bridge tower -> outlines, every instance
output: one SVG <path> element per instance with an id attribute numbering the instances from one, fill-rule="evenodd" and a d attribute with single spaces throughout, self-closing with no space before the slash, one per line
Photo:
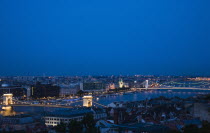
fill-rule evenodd
<path id="1" fill-rule="evenodd" d="M 148 83 L 149 81 L 147 79 L 145 82 L 145 87 L 147 90 L 149 86 Z"/>
<path id="2" fill-rule="evenodd" d="M 3 104 L 2 109 L 5 110 L 10 110 L 13 108 L 9 105 L 13 104 L 13 98 L 12 100 L 13 94 L 3 94 Z"/>
<path id="3" fill-rule="evenodd" d="M 12 100 L 13 94 L 4 94 L 3 97 L 3 105 L 8 105 L 13 104 L 13 98 Z"/>
<path id="4" fill-rule="evenodd" d="M 91 96 L 83 96 L 83 106 L 86 107 L 92 107 L 92 101 L 93 97 Z"/>

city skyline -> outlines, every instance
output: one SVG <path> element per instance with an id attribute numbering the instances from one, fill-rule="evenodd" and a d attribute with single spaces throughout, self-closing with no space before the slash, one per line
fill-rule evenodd
<path id="1" fill-rule="evenodd" d="M 209 52 L 210 46 L 210 17 L 209 0 L 197 1 L 199 0 L 168 1 L 164 0 L 158 1 L 153 0 L 129 1 L 122 0 L 112 1 L 98 1 L 94 0 L 90 1 L 81 0 L 77 1 L 58 1 L 54 0 L 46 1 L 0 1 L 0 51 L 1 55 L 0 76 L 39 76 L 45 74 L 50 76 L 71 75 L 133 75 L 137 74 L 148 75 L 177 75 L 210 76 L 209 67 L 210 69 L 210 56 Z"/>
<path id="2" fill-rule="evenodd" d="M 9 133 L 17 132 L 22 133 L 136 133 L 197 133 L 210 132 L 210 24 L 210 0 L 103 0 L 19 0 L 0 0 L 0 128 L 0 132 Z"/>

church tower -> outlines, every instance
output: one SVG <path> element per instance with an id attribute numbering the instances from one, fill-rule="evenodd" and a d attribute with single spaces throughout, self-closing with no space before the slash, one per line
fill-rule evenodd
<path id="1" fill-rule="evenodd" d="M 120 79 L 119 82 L 119 88 L 123 88 L 124 87 L 124 83 L 122 79 Z"/>

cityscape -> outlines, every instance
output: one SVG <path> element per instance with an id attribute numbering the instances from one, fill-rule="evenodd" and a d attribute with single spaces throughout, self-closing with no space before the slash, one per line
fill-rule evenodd
<path id="1" fill-rule="evenodd" d="M 8 132 L 14 132 L 18 131 L 27 132 L 99 132 L 105 133 L 130 132 L 184 132 L 192 129 L 191 125 L 195 125 L 194 130 L 209 131 L 210 111 L 209 99 L 210 97 L 210 78 L 202 77 L 176 76 L 132 75 L 134 76 L 63 76 L 59 77 L 55 76 L 41 76 L 37 77 L 33 76 L 25 76 L 1 77 L 0 83 L 1 107 L 1 131 Z M 82 125 L 87 123 L 86 127 Z M 208 125 L 203 125 L 204 123 Z"/>
<path id="2" fill-rule="evenodd" d="M 0 133 L 210 133 L 210 15 L 210 0 L 134 0 L 130 1 L 126 0 L 52 0 L 0 0 L 0 7 Z"/>

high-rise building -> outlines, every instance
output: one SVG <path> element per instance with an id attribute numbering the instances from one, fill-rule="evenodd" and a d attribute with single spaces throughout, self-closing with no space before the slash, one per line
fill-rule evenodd
<path id="1" fill-rule="evenodd" d="M 103 83 L 99 82 L 90 82 L 88 83 L 82 83 L 82 85 L 81 90 L 89 92 L 96 91 L 104 91 L 105 89 L 105 85 Z"/>
<path id="2" fill-rule="evenodd" d="M 63 85 L 59 85 L 60 87 L 60 96 L 65 96 L 78 94 L 76 93 L 78 92 L 80 88 L 80 84 L 78 83 L 74 83 L 76 84 Z"/>
<path id="3" fill-rule="evenodd" d="M 45 84 L 37 83 L 37 84 L 32 86 L 31 89 L 31 97 L 36 98 L 51 97 L 59 97 L 60 89 L 60 87 L 59 86 L 55 86 L 50 84 Z"/>
<path id="4" fill-rule="evenodd" d="M 27 95 L 27 91 L 25 87 L 20 86 L 16 86 L 7 84 L 2 84 L 0 87 L 0 96 L 3 96 L 1 95 L 9 93 L 13 94 L 14 97 L 23 97 Z"/>

